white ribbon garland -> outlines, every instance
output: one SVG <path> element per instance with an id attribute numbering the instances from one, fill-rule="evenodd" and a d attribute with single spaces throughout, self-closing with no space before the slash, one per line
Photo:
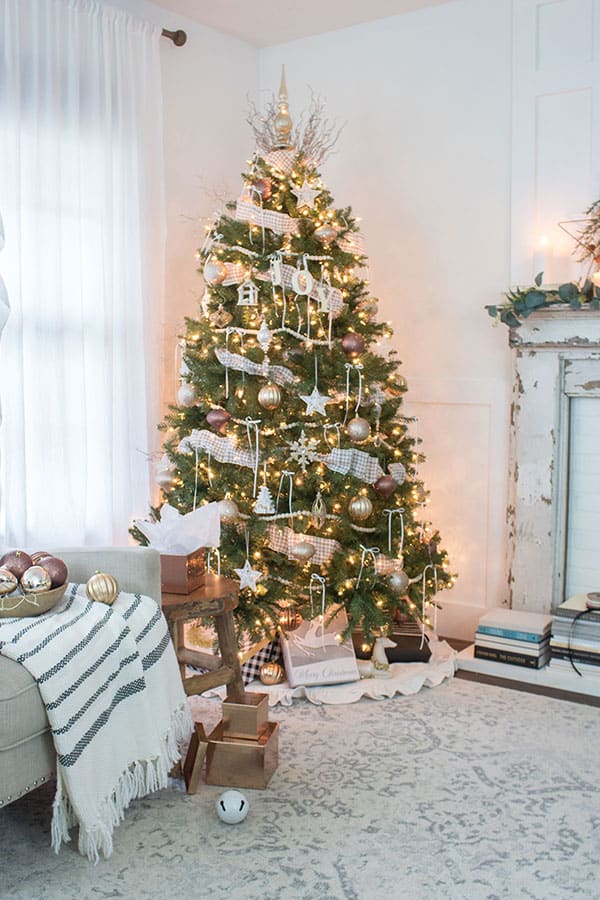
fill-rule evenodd
<path id="1" fill-rule="evenodd" d="M 193 509 L 195 512 L 197 500 L 198 476 L 198 463 L 199 447 L 198 444 L 195 448 L 195 479 L 194 488 Z"/>
<path id="2" fill-rule="evenodd" d="M 294 528 L 294 517 L 292 509 L 293 495 L 293 484 L 294 472 L 287 470 L 283 470 L 281 474 L 277 496 L 276 501 L 276 511 L 279 512 L 279 502 L 285 478 L 288 477 L 289 481 L 289 514 L 285 514 L 289 516 L 290 527 L 293 532 Z"/>
<path id="3" fill-rule="evenodd" d="M 392 522 L 394 514 L 398 514 L 400 518 L 400 539 L 399 543 L 398 556 L 402 556 L 404 539 L 404 518 L 403 520 L 404 507 L 392 509 L 384 509 L 383 512 L 388 518 L 387 528 L 388 532 L 388 553 L 392 554 Z"/>
<path id="4" fill-rule="evenodd" d="M 424 637 L 424 627 L 426 595 L 426 574 L 428 569 L 432 569 L 434 582 L 434 596 L 436 596 L 438 592 L 438 587 L 437 568 L 434 564 L 430 564 L 426 565 L 423 571 L 423 592 L 422 615 L 422 639 L 421 646 L 423 645 Z M 433 632 L 435 637 L 437 638 L 437 604 L 434 604 L 434 613 Z"/>
<path id="5" fill-rule="evenodd" d="M 376 565 L 376 558 L 380 551 L 380 547 L 372 547 L 368 548 L 361 544 L 360 548 L 362 552 L 360 570 L 355 585 L 355 590 L 359 587 L 364 569 L 368 562 L 369 556 L 372 560 L 374 569 Z"/>

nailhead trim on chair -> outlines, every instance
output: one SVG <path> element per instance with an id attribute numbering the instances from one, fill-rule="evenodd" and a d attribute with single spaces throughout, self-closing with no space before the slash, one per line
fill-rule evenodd
<path id="1" fill-rule="evenodd" d="M 11 803 L 32 790 L 36 787 L 48 781 L 55 776 L 55 772 L 51 772 L 34 781 L 30 785 L 25 788 L 18 794 L 14 796 L 9 796 L 3 799 L 0 799 L 0 808 L 6 804 Z"/>

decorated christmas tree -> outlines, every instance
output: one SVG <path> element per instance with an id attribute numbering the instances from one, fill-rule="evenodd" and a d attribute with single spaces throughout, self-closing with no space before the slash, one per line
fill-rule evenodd
<path id="1" fill-rule="evenodd" d="M 390 326 L 377 321 L 377 300 L 369 295 L 363 242 L 351 208 L 336 208 L 317 168 L 336 140 L 335 129 L 323 119 L 321 103 L 314 100 L 305 120 L 293 129 L 283 74 L 278 101 L 272 100 L 264 116 L 253 110 L 250 117 L 258 148 L 243 177 L 242 195 L 208 226 L 199 256 L 206 287 L 197 318 L 188 318 L 182 339 L 182 380 L 176 402 L 163 423 L 165 455 L 158 477 L 164 500 L 184 514 L 211 501 L 220 502 L 222 572 L 240 580 L 239 626 L 253 634 L 270 632 L 277 623 L 322 613 L 321 604 L 345 606 L 350 624 L 370 635 L 404 614 L 426 620 L 437 606 L 436 593 L 453 582 L 437 532 L 426 520 L 427 493 L 418 475 L 420 457 L 414 421 L 402 415 L 402 396 L 406 389 L 395 351 L 383 353 L 380 343 L 391 336 Z"/>

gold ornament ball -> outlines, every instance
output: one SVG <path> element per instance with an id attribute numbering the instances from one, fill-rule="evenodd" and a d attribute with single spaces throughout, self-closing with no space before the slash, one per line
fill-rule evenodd
<path id="1" fill-rule="evenodd" d="M 207 284 L 214 286 L 222 283 L 225 279 L 227 270 L 225 265 L 222 261 L 215 258 L 212 258 L 206 262 L 203 271 L 204 278 Z"/>
<path id="2" fill-rule="evenodd" d="M 269 686 L 279 684 L 285 680 L 285 672 L 283 668 L 280 664 L 272 662 L 262 664 L 260 669 L 259 676 L 262 683 Z"/>
<path id="3" fill-rule="evenodd" d="M 398 572 L 394 572 L 389 575 L 387 580 L 390 588 L 397 593 L 401 593 L 405 592 L 409 585 L 409 577 L 404 570 Z"/>
<path id="4" fill-rule="evenodd" d="M 298 628 L 302 622 L 302 615 L 296 611 L 294 606 L 280 607 L 278 618 L 279 625 L 284 632 L 292 631 Z"/>
<path id="5" fill-rule="evenodd" d="M 51 587 L 51 578 L 49 573 L 41 565 L 34 565 L 27 569 L 21 577 L 20 582 L 23 591 L 28 594 L 36 594 L 48 591 Z"/>
<path id="6" fill-rule="evenodd" d="M 325 244 L 329 243 L 335 239 L 337 235 L 337 230 L 332 226 L 328 224 L 323 224 L 315 229 L 314 236 L 321 242 Z"/>
<path id="7" fill-rule="evenodd" d="M 356 417 L 347 422 L 347 430 L 348 436 L 353 443 L 363 443 L 369 439 L 371 431 L 370 424 L 366 419 L 360 417 Z"/>
<path id="8" fill-rule="evenodd" d="M 0 596 L 12 593 L 17 587 L 18 581 L 15 575 L 8 569 L 4 567 L 0 567 Z"/>
<path id="9" fill-rule="evenodd" d="M 291 554 L 297 561 L 305 562 L 312 558 L 315 552 L 315 548 L 313 544 L 307 541 L 300 541 L 291 548 Z"/>
<path id="10" fill-rule="evenodd" d="M 360 495 L 351 499 L 348 505 L 348 512 L 351 518 L 357 521 L 362 521 L 368 519 L 373 510 L 372 504 L 368 497 Z"/>
<path id="11" fill-rule="evenodd" d="M 96 602 L 100 602 L 109 605 L 113 604 L 119 592 L 119 586 L 117 581 L 112 575 L 105 573 L 97 572 L 91 576 L 86 585 L 86 592 L 89 599 Z"/>
<path id="12" fill-rule="evenodd" d="M 227 498 L 219 501 L 218 506 L 221 522 L 225 524 L 233 524 L 239 519 L 239 509 L 236 503 L 232 500 Z"/>
<path id="13" fill-rule="evenodd" d="M 275 384 L 267 384 L 260 388 L 257 399 L 260 406 L 268 410 L 274 410 L 280 405 L 282 397 L 280 388 Z"/>

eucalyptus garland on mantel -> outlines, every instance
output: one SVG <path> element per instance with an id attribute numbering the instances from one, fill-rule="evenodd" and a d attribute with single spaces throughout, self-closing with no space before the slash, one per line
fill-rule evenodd
<path id="1" fill-rule="evenodd" d="M 572 282 L 562 284 L 555 288 L 542 288 L 543 272 L 536 276 L 534 285 L 527 288 L 517 288 L 508 292 L 504 295 L 508 300 L 504 303 L 486 306 L 489 315 L 497 321 L 511 327 L 519 328 L 523 320 L 537 310 L 567 305 L 573 310 L 589 309 L 600 310 L 600 290 L 590 279 L 586 279 L 582 287 Z"/>
<path id="2" fill-rule="evenodd" d="M 585 222 L 585 226 L 579 233 L 573 234 L 566 226 L 568 222 L 558 223 L 576 241 L 575 258 L 580 262 L 589 262 L 589 267 L 587 275 L 580 284 L 570 282 L 554 287 L 542 288 L 544 272 L 540 272 L 534 279 L 534 285 L 526 288 L 516 288 L 505 293 L 506 302 L 486 306 L 489 315 L 497 321 L 517 329 L 527 317 L 537 310 L 567 305 L 572 310 L 600 310 L 600 200 L 596 200 L 585 212 L 585 219 L 574 220 L 572 224 Z M 597 270 L 589 277 L 594 264 Z"/>

